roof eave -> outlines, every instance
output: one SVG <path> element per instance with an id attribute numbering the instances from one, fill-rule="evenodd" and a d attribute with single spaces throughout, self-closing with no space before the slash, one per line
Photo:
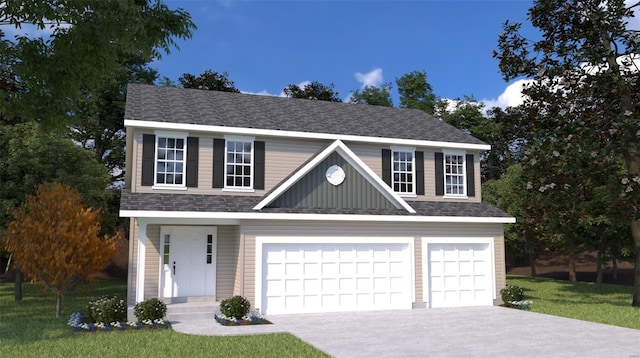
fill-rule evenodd
<path id="1" fill-rule="evenodd" d="M 280 137 L 331 140 L 340 140 L 344 142 L 360 142 L 390 144 L 412 146 L 433 147 L 447 149 L 456 149 L 477 150 L 481 151 L 490 150 L 491 146 L 487 144 L 435 141 L 397 138 L 364 136 L 324 133 L 280 130 L 238 127 L 220 126 L 166 122 L 137 120 L 128 118 L 124 120 L 125 127 L 149 129 L 157 129 L 187 131 L 211 132 L 269 137 Z"/>

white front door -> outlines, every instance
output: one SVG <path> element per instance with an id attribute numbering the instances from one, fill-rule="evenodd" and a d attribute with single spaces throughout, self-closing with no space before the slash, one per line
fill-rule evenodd
<path id="1" fill-rule="evenodd" d="M 396 243 L 362 244 L 315 243 L 311 244 L 289 243 L 271 243 L 262 245 L 262 291 L 262 312 L 270 314 L 368 310 L 403 309 L 411 308 L 412 303 L 411 266 L 409 245 Z"/>
<path id="2" fill-rule="evenodd" d="M 163 275 L 162 293 L 164 298 L 177 297 L 210 296 L 215 295 L 216 231 L 216 227 L 198 226 L 162 226 L 161 231 L 161 240 L 162 248 L 161 263 Z"/>
<path id="3" fill-rule="evenodd" d="M 443 307 L 489 305 L 493 305 L 493 289 L 492 260 L 490 244 L 462 243 L 457 244 L 431 243 L 428 246 L 428 282 L 429 294 L 428 298 L 430 307 Z"/>

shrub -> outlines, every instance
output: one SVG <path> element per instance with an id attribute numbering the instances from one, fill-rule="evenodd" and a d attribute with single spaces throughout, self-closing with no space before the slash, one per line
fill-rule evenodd
<path id="1" fill-rule="evenodd" d="M 523 288 L 518 286 L 512 285 L 506 285 L 505 289 L 504 287 L 500 292 L 501 294 L 502 300 L 506 306 L 511 308 L 516 307 L 512 302 L 518 302 L 523 300 L 524 293 L 523 292 Z"/>
<path id="2" fill-rule="evenodd" d="M 87 311 L 92 320 L 97 323 L 101 322 L 106 323 L 126 321 L 127 309 L 124 300 L 120 299 L 115 296 L 111 297 L 103 296 L 91 301 L 90 301 L 87 307 Z"/>
<path id="3" fill-rule="evenodd" d="M 163 319 L 166 313 L 167 309 L 166 304 L 157 298 L 153 298 L 137 303 L 134 308 L 134 314 L 139 322 L 147 320 L 153 321 Z"/>
<path id="4" fill-rule="evenodd" d="M 221 313 L 227 318 L 239 320 L 246 316 L 250 309 L 250 302 L 245 298 L 238 295 L 221 301 L 220 308 Z"/>

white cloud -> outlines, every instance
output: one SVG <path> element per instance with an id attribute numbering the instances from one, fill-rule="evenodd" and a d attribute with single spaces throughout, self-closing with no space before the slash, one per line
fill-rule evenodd
<path id="1" fill-rule="evenodd" d="M 508 85 L 501 95 L 499 95 L 497 99 L 485 99 L 481 100 L 485 105 L 485 109 L 489 109 L 495 107 L 505 108 L 508 107 L 514 107 L 519 105 L 523 103 L 524 97 L 522 93 L 523 86 L 534 81 L 532 80 L 521 79 L 514 82 Z"/>
<path id="2" fill-rule="evenodd" d="M 355 73 L 356 80 L 362 84 L 362 88 L 369 86 L 378 87 L 383 81 L 383 76 L 381 68 L 377 68 L 365 74 L 359 72 Z"/>

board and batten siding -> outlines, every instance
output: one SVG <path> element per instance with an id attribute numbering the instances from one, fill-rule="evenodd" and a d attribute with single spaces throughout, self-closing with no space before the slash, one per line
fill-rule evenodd
<path id="1" fill-rule="evenodd" d="M 335 152 L 331 154 L 268 206 L 278 208 L 292 208 L 296 207 L 338 209 L 391 209 L 395 208 L 391 202 L 361 174 L 353 167 L 339 154 Z M 327 169 L 336 164 L 343 169 L 345 174 L 344 181 L 338 185 L 331 185 L 326 178 Z"/>
<path id="2" fill-rule="evenodd" d="M 358 222 L 343 223 L 299 222 L 269 222 L 251 221 L 243 224 L 244 244 L 244 272 L 242 289 L 246 298 L 255 303 L 255 261 L 256 237 L 260 236 L 285 237 L 291 237 L 293 243 L 299 237 L 326 237 L 337 236 L 366 237 L 414 237 L 414 278 L 416 303 L 423 302 L 422 292 L 423 284 L 422 259 L 422 248 L 421 241 L 423 237 L 431 237 L 442 238 L 445 243 L 447 238 L 482 237 L 494 237 L 495 275 L 496 283 L 494 295 L 499 298 L 499 290 L 506 285 L 506 278 L 504 262 L 504 241 L 502 224 L 465 224 L 427 223 L 423 224 L 403 223 L 396 224 L 392 223 Z"/>

